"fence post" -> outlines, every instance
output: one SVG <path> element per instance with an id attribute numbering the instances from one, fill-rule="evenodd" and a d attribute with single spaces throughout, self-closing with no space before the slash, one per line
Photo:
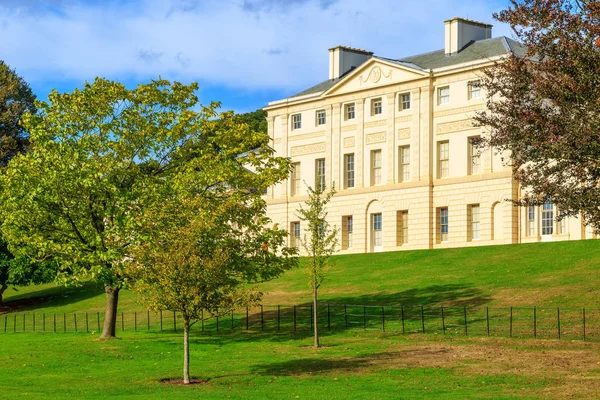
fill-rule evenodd
<path id="1" fill-rule="evenodd" d="M 583 310 L 583 340 L 586 341 L 586 312 L 584 307 Z"/>
<path id="2" fill-rule="evenodd" d="M 468 335 L 468 331 L 467 314 L 467 309 L 465 305 L 464 308 L 464 317 L 465 331 L 465 335 Z"/>
<path id="3" fill-rule="evenodd" d="M 216 332 L 219 332 L 219 323 L 218 308 L 216 308 Z"/>
<path id="4" fill-rule="evenodd" d="M 384 307 L 383 305 L 381 309 L 382 313 L 382 331 L 385 332 L 385 312 Z"/>
<path id="5" fill-rule="evenodd" d="M 151 330 L 150 329 L 150 312 L 151 311 L 147 310 L 147 331 Z"/>
<path id="6" fill-rule="evenodd" d="M 74 312 L 74 322 L 75 332 L 79 331 L 78 330 L 77 327 L 77 323 L 76 312 Z"/>
<path id="7" fill-rule="evenodd" d="M 365 330 L 366 328 L 366 305 L 363 305 L 363 324 Z"/>
<path id="8" fill-rule="evenodd" d="M 88 313 L 86 310 L 85 314 L 86 328 L 86 333 L 90 332 L 89 331 L 89 326 Z"/>
<path id="9" fill-rule="evenodd" d="M 23 332 L 25 332 L 26 319 L 26 315 L 24 312 L 23 314 Z"/>
<path id="10" fill-rule="evenodd" d="M 174 332 L 177 332 L 176 319 L 176 311 L 173 311 L 173 316 L 174 328 Z"/>
<path id="11" fill-rule="evenodd" d="M 160 310 L 160 330 L 162 333 L 163 329 L 163 317 L 162 310 Z"/>
<path id="12" fill-rule="evenodd" d="M 560 317 L 560 309 L 558 306 L 557 311 L 557 323 L 558 335 L 558 339 L 561 339 L 561 334 Z"/>
<path id="13" fill-rule="evenodd" d="M 63 331 L 66 332 L 66 313 L 63 313 Z"/>
<path id="14" fill-rule="evenodd" d="M 33 331 L 35 332 L 36 327 L 35 318 L 35 311 L 33 314 Z"/>
<path id="15" fill-rule="evenodd" d="M 4 329 L 5 334 L 7 330 L 7 320 L 8 316 L 6 314 L 5 318 Z"/>
<path id="16" fill-rule="evenodd" d="M 137 311 L 134 311 L 134 331 L 137 332 Z"/>
<path id="17" fill-rule="evenodd" d="M 490 336 L 490 332 L 489 315 L 489 307 L 486 307 L 486 319 L 487 331 L 487 335 Z"/>
<path id="18" fill-rule="evenodd" d="M 43 330 L 45 333 L 46 329 L 45 318 L 45 313 L 43 313 Z"/>
<path id="19" fill-rule="evenodd" d="M 231 329 L 233 332 L 234 328 L 234 311 L 232 307 L 231 314 Z"/>
<path id="20" fill-rule="evenodd" d="M 201 311 L 201 331 L 204 332 L 204 312 L 202 308 Z"/>
<path id="21" fill-rule="evenodd" d="M 296 305 L 294 305 L 293 308 L 293 318 L 294 332 L 296 332 L 297 328 L 297 318 L 296 309 Z"/>
<path id="22" fill-rule="evenodd" d="M 405 334 L 405 322 L 404 311 L 404 307 L 402 304 L 401 309 L 401 315 L 402 329 L 402 333 Z"/>
<path id="23" fill-rule="evenodd" d="M 97 330 L 100 331 L 100 312 L 97 312 Z"/>
<path id="24" fill-rule="evenodd" d="M 246 310 L 246 331 L 250 330 L 249 329 L 249 309 L 247 305 Z"/>
<path id="25" fill-rule="evenodd" d="M 331 330 L 331 326 L 330 309 L 330 305 L 328 302 L 327 306 L 327 310 L 328 326 L 328 330 Z"/>
<path id="26" fill-rule="evenodd" d="M 535 305 L 533 310 L 534 312 L 534 327 L 533 325 L 534 331 L 534 338 L 537 338 L 537 310 Z"/>
<path id="27" fill-rule="evenodd" d="M 425 333 L 425 325 L 424 312 L 424 308 L 422 304 L 421 307 L 421 312 L 422 328 L 422 333 Z"/>
<path id="28" fill-rule="evenodd" d="M 17 332 L 16 331 L 17 315 L 15 313 L 14 317 L 13 330 L 13 332 Z"/>
<path id="29" fill-rule="evenodd" d="M 514 336 L 513 335 L 513 308 L 511 305 L 510 310 L 510 320 L 509 318 L 510 324 L 510 337 Z"/>
<path id="30" fill-rule="evenodd" d="M 277 331 L 280 331 L 280 305 L 278 305 L 277 308 Z"/>
<path id="31" fill-rule="evenodd" d="M 345 327 L 346 331 L 348 329 L 348 325 L 347 310 L 347 305 L 344 305 L 344 313 L 345 323 Z"/>
<path id="32" fill-rule="evenodd" d="M 122 312 L 122 331 L 126 330 L 124 328 L 124 312 Z"/>
<path id="33" fill-rule="evenodd" d="M 54 332 L 56 333 L 57 328 L 56 327 L 56 313 L 53 313 L 54 327 Z"/>
<path id="34" fill-rule="evenodd" d="M 445 321 L 444 312 L 444 308 L 445 307 L 441 306 L 441 313 L 442 323 L 443 333 L 446 334 Z"/>

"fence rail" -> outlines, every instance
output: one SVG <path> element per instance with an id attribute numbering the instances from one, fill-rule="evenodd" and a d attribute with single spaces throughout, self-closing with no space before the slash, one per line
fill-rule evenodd
<path id="1" fill-rule="evenodd" d="M 596 340 L 600 340 L 600 308 L 504 307 L 457 307 L 435 306 L 390 306 L 335 304 L 320 304 L 318 310 L 317 322 L 322 331 L 335 331 L 351 329 L 374 329 L 405 334 L 428 333 L 492 336 Z M 301 332 L 313 329 L 314 319 L 312 305 L 274 306 L 265 305 L 256 307 L 230 311 L 214 316 L 205 313 L 204 318 L 192 326 L 193 331 L 207 332 L 240 331 Z M 89 332 L 102 330 L 104 312 L 47 313 L 15 312 L 0 316 L 0 332 Z M 128 311 L 118 313 L 117 331 L 177 331 L 183 329 L 181 314 L 173 312 Z"/>

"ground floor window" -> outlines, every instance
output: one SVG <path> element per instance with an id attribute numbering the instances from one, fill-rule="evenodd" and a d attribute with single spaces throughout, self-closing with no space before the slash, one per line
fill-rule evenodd
<path id="1" fill-rule="evenodd" d="M 471 240 L 480 240 L 480 204 L 474 204 L 470 206 L 470 236 Z"/>
<path id="2" fill-rule="evenodd" d="M 550 201 L 546 201 L 542 207 L 542 214 L 541 218 L 542 226 L 542 235 L 553 235 L 554 214 L 553 210 L 554 206 Z"/>
<path id="3" fill-rule="evenodd" d="M 300 233 L 301 235 L 300 228 L 300 222 L 292 222 L 290 232 L 291 230 L 291 243 L 293 247 L 299 248 L 300 246 Z"/>
<path id="4" fill-rule="evenodd" d="M 408 243 L 408 211 L 405 210 L 401 211 L 397 211 L 397 246 L 401 246 Z"/>
<path id="5" fill-rule="evenodd" d="M 527 233 L 530 237 L 535 235 L 535 206 L 529 206 L 528 209 L 527 229 L 528 231 Z"/>
<path id="6" fill-rule="evenodd" d="M 447 242 L 448 240 L 449 226 L 449 216 L 448 209 L 449 208 L 445 207 L 439 209 L 439 233 L 440 241 L 443 242 Z"/>
<path id="7" fill-rule="evenodd" d="M 353 246 L 353 216 L 343 216 L 342 219 L 342 250 L 351 249 Z"/>
<path id="8" fill-rule="evenodd" d="M 382 215 L 383 214 L 379 213 L 377 214 L 373 214 L 373 243 L 375 247 L 381 247 L 382 245 L 383 238 L 382 231 Z"/>

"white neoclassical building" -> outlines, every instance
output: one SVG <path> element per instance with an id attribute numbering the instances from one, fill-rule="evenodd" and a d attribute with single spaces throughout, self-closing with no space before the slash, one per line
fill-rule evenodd
<path id="1" fill-rule="evenodd" d="M 540 207 L 516 208 L 506 199 L 518 199 L 521 190 L 500 155 L 488 149 L 481 154 L 472 146 L 470 139 L 480 136 L 484 130 L 473 126 L 473 114 L 485 109 L 485 94 L 475 83 L 481 79 L 483 69 L 511 53 L 523 55 L 525 50 L 520 44 L 506 37 L 492 38 L 492 25 L 455 17 L 445 22 L 444 49 L 399 59 L 380 57 L 369 51 L 340 46 L 329 49 L 329 79 L 293 96 L 267 105 L 269 133 L 277 155 L 292 157 L 294 169 L 289 179 L 267 191 L 268 214 L 274 222 L 289 229 L 292 245 L 304 232 L 296 211 L 307 198 L 305 183 L 313 187 L 318 184 L 335 185 L 338 191 L 329 206 L 329 222 L 340 228 L 340 253 L 354 253 L 592 238 L 592 231 L 575 218 L 556 221 L 557 208 L 550 203 Z"/>

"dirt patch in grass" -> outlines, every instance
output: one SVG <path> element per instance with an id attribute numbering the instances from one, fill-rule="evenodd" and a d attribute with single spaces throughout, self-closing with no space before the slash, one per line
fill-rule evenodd
<path id="1" fill-rule="evenodd" d="M 191 378 L 189 384 L 185 384 L 182 379 L 169 378 L 165 378 L 160 380 L 161 383 L 167 385 L 199 385 L 208 384 L 210 380 L 206 380 L 198 378 Z"/>

